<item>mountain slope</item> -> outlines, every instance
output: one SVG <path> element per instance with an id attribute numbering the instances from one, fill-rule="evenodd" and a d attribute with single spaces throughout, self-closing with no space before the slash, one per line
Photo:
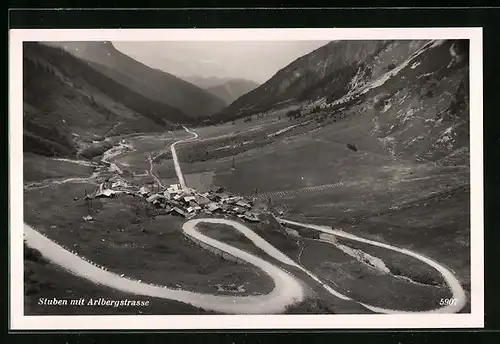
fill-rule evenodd
<path id="1" fill-rule="evenodd" d="M 469 108 L 469 86 L 468 41 L 464 40 L 428 41 L 410 54 L 397 54 L 399 59 L 390 70 L 380 69 L 380 59 L 385 59 L 402 48 L 400 44 L 381 54 L 380 58 L 365 66 L 366 70 L 372 70 L 371 77 L 359 75 L 365 72 L 358 71 L 347 94 L 337 99 L 326 99 L 325 112 L 341 112 L 345 116 L 359 117 L 358 121 L 370 129 L 370 135 L 378 140 L 394 159 L 411 159 L 419 162 L 432 161 L 440 164 L 457 166 L 461 165 L 468 166 L 470 109 Z"/>
<path id="2" fill-rule="evenodd" d="M 470 122 L 468 44 L 468 40 L 447 40 L 445 41 L 406 41 L 392 42 L 370 59 L 359 65 L 354 75 L 348 83 L 340 84 L 343 92 L 331 93 L 324 91 L 334 84 L 320 84 L 310 92 L 317 94 L 315 100 L 302 102 L 298 117 L 313 118 L 321 122 L 333 124 L 348 121 L 350 128 L 358 134 L 354 142 L 349 142 L 364 151 L 380 145 L 395 161 L 433 162 L 440 165 L 455 166 L 469 166 L 469 126 Z"/>
<path id="3" fill-rule="evenodd" d="M 55 45 L 63 48 L 72 54 L 93 63 L 93 67 L 109 77 L 148 98 L 170 105 L 179 109 L 192 118 L 207 117 L 221 109 L 225 105 L 222 100 L 207 92 L 175 76 L 147 66 L 122 53 L 115 48 L 111 42 L 54 42 L 50 45 Z"/>
<path id="4" fill-rule="evenodd" d="M 264 84 L 236 100 L 229 106 L 216 115 L 219 119 L 228 119 L 235 116 L 240 117 L 250 114 L 268 110 L 278 103 L 294 99 L 325 78 L 330 79 L 340 72 L 346 74 L 345 79 L 349 79 L 354 75 L 357 65 L 380 51 L 389 42 L 385 41 L 343 41 L 339 42 L 331 42 L 306 55 L 299 58 L 278 72 Z"/>
<path id="5" fill-rule="evenodd" d="M 74 155 L 83 146 L 113 129 L 113 133 L 122 133 L 144 131 L 164 131 L 173 127 L 172 122 L 188 121 L 187 117 L 179 110 L 159 102 L 154 101 L 134 92 L 92 68 L 89 64 L 60 49 L 36 43 L 24 43 L 23 52 L 24 151 L 47 155 L 56 155 L 69 156 Z"/>
<path id="6" fill-rule="evenodd" d="M 335 134 L 334 141 L 357 152 L 352 154 L 378 154 L 383 150 L 392 159 L 399 161 L 434 162 L 441 165 L 468 166 L 469 138 L 469 91 L 468 40 L 447 40 L 443 41 L 392 41 L 366 42 L 362 41 L 331 43 L 291 63 L 263 85 L 235 101 L 218 115 L 213 117 L 213 121 L 225 121 L 255 114 L 270 114 L 277 111 L 286 115 L 293 124 L 313 121 L 319 123 L 320 127 L 330 126 Z M 334 130 L 340 125 L 346 128 L 341 131 Z"/>
<path id="7" fill-rule="evenodd" d="M 229 81 L 234 79 L 222 77 L 217 77 L 213 76 L 209 77 L 205 77 L 197 75 L 192 75 L 190 76 L 180 76 L 182 79 L 203 89 L 207 89 L 213 87 L 221 85 Z"/>
<path id="8" fill-rule="evenodd" d="M 226 81 L 222 84 L 206 88 L 207 91 L 216 96 L 224 100 L 227 104 L 231 104 L 235 100 L 259 86 L 258 84 L 252 81 L 241 79 L 234 79 Z"/>
<path id="9" fill-rule="evenodd" d="M 353 144 L 369 146 L 381 146 L 395 160 L 401 161 L 426 162 L 450 166 L 469 166 L 469 126 L 470 122 L 468 44 L 468 40 L 438 40 L 436 41 L 400 41 L 390 42 L 378 53 L 358 66 L 354 75 L 347 84 L 342 84 L 342 92 L 334 93 L 325 92 L 325 88 L 321 87 L 315 89 L 317 100 L 302 106 L 302 114 L 329 121 L 348 121 L 360 136 Z"/>

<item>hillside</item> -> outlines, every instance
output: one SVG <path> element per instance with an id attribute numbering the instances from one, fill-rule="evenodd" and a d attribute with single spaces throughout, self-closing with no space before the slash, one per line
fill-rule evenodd
<path id="1" fill-rule="evenodd" d="M 469 88 L 468 41 L 449 41 L 409 42 L 395 42 L 390 44 L 372 60 L 359 67 L 355 75 L 347 86 L 347 92 L 341 97 L 325 97 L 318 100 L 322 109 L 316 115 L 322 113 L 325 118 L 343 117 L 352 119 L 353 123 L 379 142 L 385 150 L 389 151 L 393 159 L 408 159 L 419 162 L 432 161 L 441 165 L 456 166 L 469 166 Z M 384 66 L 390 61 L 389 69 Z M 314 107 L 318 107 L 317 103 L 309 105 Z"/>
<path id="2" fill-rule="evenodd" d="M 213 76 L 209 77 L 205 77 L 197 75 L 192 75 L 190 76 L 181 76 L 182 79 L 199 87 L 203 89 L 205 89 L 221 85 L 229 81 L 234 79 L 222 77 L 217 77 Z"/>
<path id="3" fill-rule="evenodd" d="M 252 81 L 245 80 L 241 79 L 234 79 L 225 82 L 222 84 L 206 88 L 207 91 L 216 96 L 224 100 L 226 104 L 230 104 L 237 99 L 247 93 L 259 86 L 258 84 Z"/>
<path id="4" fill-rule="evenodd" d="M 23 49 L 24 151 L 51 156 L 55 155 L 68 156 L 75 155 L 78 150 L 93 140 L 109 133 L 122 133 L 142 131 L 164 131 L 173 127 L 173 122 L 189 120 L 180 110 L 140 95 L 104 75 L 85 62 L 60 49 L 35 43 L 25 43 Z"/>
<path id="5" fill-rule="evenodd" d="M 266 83 L 235 101 L 212 119 L 220 121 L 231 120 L 255 114 L 265 115 L 279 110 L 293 121 L 304 121 L 312 119 L 325 125 L 349 122 L 350 132 L 356 132 L 356 138 L 337 136 L 337 140 L 370 150 L 378 145 L 390 153 L 394 159 L 427 160 L 450 164 L 467 164 L 469 115 L 468 100 L 468 43 L 464 41 L 451 41 L 373 41 L 333 42 L 295 61 L 280 71 Z"/>
<path id="6" fill-rule="evenodd" d="M 207 117 L 223 108 L 225 104 L 221 99 L 175 76 L 147 66 L 122 53 L 115 48 L 111 42 L 54 42 L 50 45 L 55 45 L 63 48 L 72 54 L 82 59 L 92 62 L 92 66 L 117 82 L 146 97 L 177 108 L 192 118 Z"/>
<path id="7" fill-rule="evenodd" d="M 357 65 L 382 50 L 389 43 L 385 41 L 342 41 L 340 42 L 331 42 L 306 55 L 299 58 L 279 71 L 270 79 L 259 87 L 235 101 L 216 116 L 218 119 L 231 118 L 235 116 L 240 117 L 250 114 L 268 110 L 277 104 L 298 98 L 301 94 L 310 92 L 309 90 L 323 80 L 341 79 L 340 81 L 350 80 L 356 71 Z M 337 88 L 343 88 L 339 84 Z"/>

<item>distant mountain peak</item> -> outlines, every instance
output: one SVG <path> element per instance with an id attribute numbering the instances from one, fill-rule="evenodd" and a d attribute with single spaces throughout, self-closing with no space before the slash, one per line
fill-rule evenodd
<path id="1" fill-rule="evenodd" d="M 259 86 L 259 84 L 254 81 L 248 80 L 241 78 L 230 78 L 224 77 L 224 78 L 212 76 L 211 77 L 193 76 L 185 77 L 185 80 L 194 84 L 201 88 L 202 88 L 221 99 L 228 105 L 238 98 Z"/>

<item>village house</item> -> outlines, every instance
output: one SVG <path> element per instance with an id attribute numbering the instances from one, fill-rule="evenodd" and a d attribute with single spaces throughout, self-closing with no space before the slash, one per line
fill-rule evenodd
<path id="1" fill-rule="evenodd" d="M 188 203 L 189 203 L 195 200 L 195 197 L 193 196 L 185 196 L 184 199 L 185 202 Z"/>
<path id="2" fill-rule="evenodd" d="M 253 213 L 249 212 L 248 212 L 244 214 L 244 219 L 251 222 L 260 222 L 260 221 L 257 215 Z"/>
<path id="3" fill-rule="evenodd" d="M 204 196 L 200 195 L 194 195 L 196 203 L 200 205 L 200 206 L 204 206 L 209 204 L 210 202 L 210 200 Z"/>
<path id="4" fill-rule="evenodd" d="M 104 190 L 100 190 L 95 194 L 95 198 L 110 197 L 114 197 L 116 193 L 116 191 L 109 189 L 102 189 Z"/>
<path id="5" fill-rule="evenodd" d="M 247 202 L 243 200 L 239 200 L 236 204 L 237 206 L 245 208 L 251 208 L 251 205 Z"/>
<path id="6" fill-rule="evenodd" d="M 147 187 L 143 186 L 139 189 L 139 193 L 143 196 L 146 196 L 150 194 L 151 191 L 147 188 Z"/>
<path id="7" fill-rule="evenodd" d="M 219 202 L 221 199 L 220 195 L 214 194 L 210 194 L 208 198 L 210 198 L 208 199 L 214 202 Z"/>
<path id="8" fill-rule="evenodd" d="M 207 209 L 211 212 L 216 212 L 217 210 L 221 210 L 221 207 L 216 203 L 210 203 L 209 205 L 208 203 Z"/>
<path id="9" fill-rule="evenodd" d="M 179 208 L 177 207 L 173 207 L 172 210 L 173 213 L 179 215 L 184 216 L 182 217 L 187 217 L 188 214 Z"/>
<path id="10" fill-rule="evenodd" d="M 235 213 L 239 214 L 243 214 L 247 211 L 243 208 L 238 207 L 234 207 L 233 210 Z"/>
<path id="11" fill-rule="evenodd" d="M 189 219 L 200 213 L 211 215 L 215 213 L 222 213 L 226 217 L 231 214 L 248 221 L 255 222 L 259 221 L 258 216 L 250 212 L 253 202 L 243 197 L 233 195 L 227 192 L 223 192 L 223 188 L 218 188 L 216 194 L 214 191 L 199 193 L 194 189 L 190 188 L 181 188 L 179 184 L 172 184 L 167 189 L 160 192 L 153 192 L 146 186 L 142 186 L 136 193 L 146 198 L 146 201 L 156 206 L 159 210 L 161 214 L 172 214 L 182 216 Z M 112 197 L 118 193 L 125 193 L 136 194 L 130 191 L 116 190 L 107 189 L 102 183 L 96 197 Z M 112 185 L 116 187 L 126 188 L 130 188 L 126 181 L 115 179 Z"/>

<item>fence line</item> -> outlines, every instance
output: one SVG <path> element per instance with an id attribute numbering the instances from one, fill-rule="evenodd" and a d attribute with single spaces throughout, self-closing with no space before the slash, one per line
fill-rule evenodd
<path id="1" fill-rule="evenodd" d="M 260 200 L 270 198 L 268 197 L 275 198 L 280 198 L 290 196 L 297 196 L 302 193 L 315 192 L 322 191 L 338 187 L 343 186 L 343 182 L 336 182 L 338 183 L 328 184 L 322 185 L 293 190 L 271 191 L 258 194 L 255 198 Z"/>

